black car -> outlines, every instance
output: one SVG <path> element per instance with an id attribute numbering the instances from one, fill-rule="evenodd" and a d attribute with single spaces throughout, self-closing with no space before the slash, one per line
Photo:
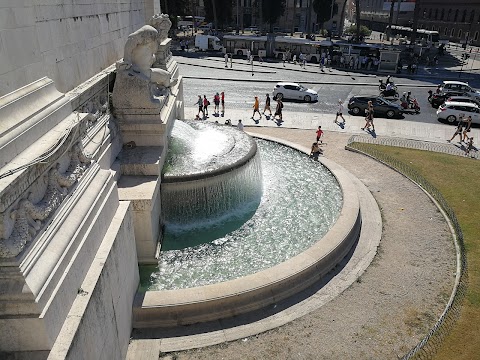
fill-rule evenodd
<path id="1" fill-rule="evenodd" d="M 354 96 L 349 100 L 348 107 L 352 114 L 357 115 L 365 115 L 365 111 L 368 106 L 368 101 L 372 101 L 374 109 L 375 116 L 384 115 L 388 118 L 401 117 L 403 113 L 403 110 L 399 104 L 393 103 L 386 99 L 379 96 Z"/>

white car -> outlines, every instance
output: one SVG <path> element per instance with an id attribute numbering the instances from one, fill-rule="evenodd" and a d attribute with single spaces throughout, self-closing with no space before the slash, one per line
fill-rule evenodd
<path id="1" fill-rule="evenodd" d="M 480 92 L 470 87 L 471 86 L 467 83 L 456 81 L 444 81 L 441 85 L 441 92 L 449 93 L 453 95 L 454 94 L 460 96 L 467 96 L 472 97 L 480 101 Z"/>
<path id="2" fill-rule="evenodd" d="M 446 102 L 440 106 L 437 111 L 437 118 L 440 120 L 445 120 L 451 123 L 455 122 L 459 120 L 459 118 L 465 118 L 471 115 L 472 119 L 472 123 L 480 124 L 480 109 L 478 105 L 472 103 L 464 102 Z"/>
<path id="3" fill-rule="evenodd" d="M 318 101 L 318 93 L 311 89 L 306 88 L 298 83 L 282 82 L 278 82 L 273 91 L 273 97 L 280 100 L 284 99 L 301 100 L 308 102 Z"/>
<path id="4" fill-rule="evenodd" d="M 445 102 L 462 102 L 473 103 L 480 106 L 480 99 L 468 96 L 451 96 L 447 98 L 446 97 Z"/>

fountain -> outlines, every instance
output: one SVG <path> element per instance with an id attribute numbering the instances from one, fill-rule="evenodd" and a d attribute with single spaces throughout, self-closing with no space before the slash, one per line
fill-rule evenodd
<path id="1" fill-rule="evenodd" d="M 360 227 L 358 198 L 348 177 L 333 163 L 328 168 L 312 161 L 300 151 L 269 141 L 252 139 L 243 132 L 227 126 L 201 122 L 185 123 L 177 120 L 173 128 L 168 157 L 165 167 L 161 193 L 165 232 L 158 267 L 146 266 L 141 268 L 143 292 L 139 292 L 134 302 L 134 327 L 173 326 L 213 320 L 248 312 L 271 304 L 294 294 L 311 285 L 343 259 L 357 239 Z"/>

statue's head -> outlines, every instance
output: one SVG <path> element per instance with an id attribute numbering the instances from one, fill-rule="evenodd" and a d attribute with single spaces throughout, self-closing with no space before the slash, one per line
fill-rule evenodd
<path id="1" fill-rule="evenodd" d="M 155 60 L 154 54 L 156 53 L 158 45 L 157 46 L 158 31 L 153 27 L 149 25 L 145 25 L 138 30 L 131 34 L 129 36 L 125 45 L 124 54 L 124 62 L 129 63 L 138 68 L 144 70 L 149 69 Z"/>
<path id="2" fill-rule="evenodd" d="M 168 37 L 168 32 L 171 28 L 172 24 L 167 14 L 157 14 L 152 17 L 150 21 L 150 25 L 157 29 L 159 33 L 159 42 L 162 42 L 164 40 Z"/>

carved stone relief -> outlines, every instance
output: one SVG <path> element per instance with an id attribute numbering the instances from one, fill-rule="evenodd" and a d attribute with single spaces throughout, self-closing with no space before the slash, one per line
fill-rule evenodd
<path id="1" fill-rule="evenodd" d="M 61 159 L 49 168 L 11 207 L 4 212 L 0 214 L 0 257 L 7 258 L 15 257 L 22 252 L 27 245 L 38 233 L 47 222 L 68 194 L 73 190 L 73 186 L 79 179 L 90 164 L 90 159 L 85 156 L 79 142 L 72 147 L 68 153 L 63 156 L 67 159 Z M 66 170 L 62 172 L 62 163 L 67 163 Z"/>

